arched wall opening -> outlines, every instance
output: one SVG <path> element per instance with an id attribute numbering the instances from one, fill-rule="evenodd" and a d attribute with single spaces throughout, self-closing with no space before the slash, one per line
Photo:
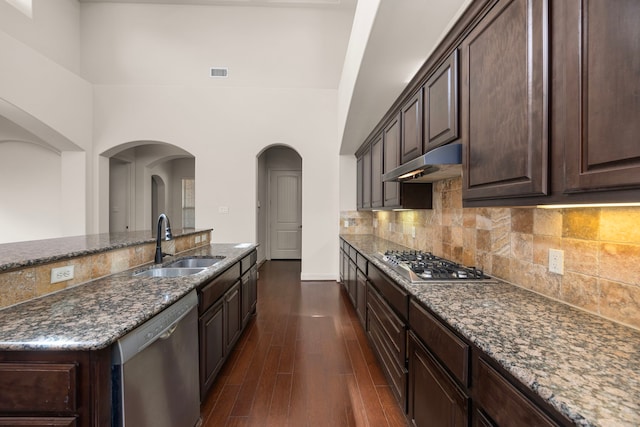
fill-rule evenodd
<path id="1" fill-rule="evenodd" d="M 195 178 L 195 157 L 184 149 L 172 144 L 156 141 L 132 141 L 112 148 L 102 153 L 101 158 L 108 158 L 108 162 L 100 161 L 100 169 L 107 168 L 106 174 L 102 169 L 100 176 L 108 175 L 109 188 L 101 187 L 101 192 L 107 192 L 109 203 L 108 207 L 101 206 L 100 211 L 109 217 L 107 230 L 100 231 L 124 231 L 120 228 L 111 228 L 119 222 L 111 219 L 115 216 L 130 218 L 127 230 L 135 231 L 146 230 L 154 231 L 157 218 L 163 212 L 170 218 L 173 229 L 192 228 L 192 221 L 186 224 L 184 219 L 193 216 L 193 206 L 185 206 L 184 200 L 189 200 L 194 203 L 193 189 Z M 111 203 L 118 200 L 128 200 L 127 212 L 123 214 L 120 208 Z M 100 221 L 102 229 L 105 221 Z M 185 195 L 185 190 L 191 193 Z M 192 185 L 185 185 L 186 181 Z"/>
<path id="2" fill-rule="evenodd" d="M 263 149 L 257 156 L 256 189 L 256 232 L 258 247 L 258 261 L 273 259 L 302 259 L 302 158 L 296 150 L 288 146 L 280 144 L 274 144 Z"/>

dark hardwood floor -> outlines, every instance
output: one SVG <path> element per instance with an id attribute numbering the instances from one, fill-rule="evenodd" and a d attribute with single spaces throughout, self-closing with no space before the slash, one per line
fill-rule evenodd
<path id="1" fill-rule="evenodd" d="M 211 392 L 201 407 L 203 427 L 234 426 L 288 426 L 293 427 L 316 426 L 407 426 L 405 418 L 368 344 L 365 333 L 345 292 L 334 282 L 300 282 L 300 261 L 268 261 L 261 266 L 259 278 L 257 316 L 252 320 L 221 372 Z"/>

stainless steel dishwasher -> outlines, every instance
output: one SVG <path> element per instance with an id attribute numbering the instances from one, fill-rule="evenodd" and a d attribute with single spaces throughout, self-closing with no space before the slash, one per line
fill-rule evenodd
<path id="1" fill-rule="evenodd" d="M 192 427 L 200 424 L 197 313 L 197 291 L 193 291 L 117 341 L 113 351 L 112 373 L 113 385 L 113 415 L 112 426 L 117 427 Z"/>

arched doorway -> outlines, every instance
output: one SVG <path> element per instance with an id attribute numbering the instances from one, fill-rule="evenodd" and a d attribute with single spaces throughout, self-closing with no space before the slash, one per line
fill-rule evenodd
<path id="1" fill-rule="evenodd" d="M 270 259 L 301 259 L 302 243 L 302 158 L 296 151 L 289 147 L 280 145 L 276 145 L 263 150 L 258 157 L 257 186 L 257 232 L 259 247 L 259 260 Z"/>

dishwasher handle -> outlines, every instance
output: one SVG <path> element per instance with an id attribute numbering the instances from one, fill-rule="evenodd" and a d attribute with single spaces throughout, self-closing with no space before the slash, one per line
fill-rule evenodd
<path id="1" fill-rule="evenodd" d="M 178 326 L 178 322 L 173 325 L 166 331 L 159 336 L 158 339 L 163 340 L 165 340 L 171 337 L 171 336 L 175 331 Z"/>

